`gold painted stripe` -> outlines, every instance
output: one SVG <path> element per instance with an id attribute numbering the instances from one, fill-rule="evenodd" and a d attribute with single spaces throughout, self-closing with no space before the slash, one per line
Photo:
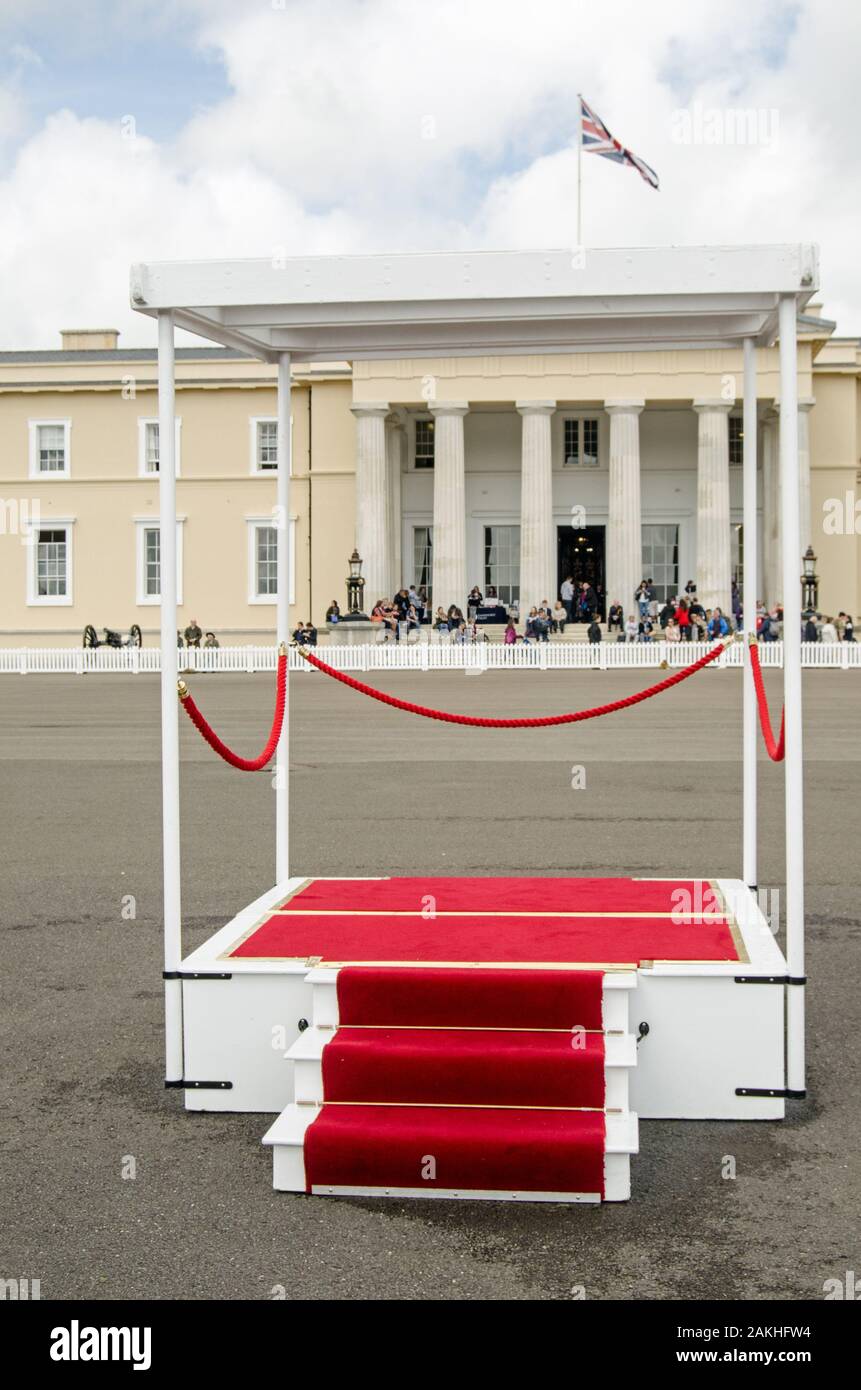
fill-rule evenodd
<path id="1" fill-rule="evenodd" d="M 440 918 L 475 918 L 590 919 L 595 918 L 622 919 L 671 920 L 679 925 L 698 925 L 727 924 L 733 916 L 728 912 L 718 914 L 700 913 L 681 914 L 673 912 L 647 911 L 643 912 L 623 911 L 581 911 L 559 912 L 498 910 L 439 910 L 425 916 L 421 911 L 333 909 L 295 909 L 283 914 L 288 918 L 299 917 L 368 917 L 421 918 L 430 921 Z M 271 910 L 270 916 L 280 915 L 280 909 Z"/>
<path id="2" fill-rule="evenodd" d="M 638 968 L 635 962 L 602 963 L 598 962 L 473 961 L 419 960 L 329 960 L 324 958 L 319 962 L 320 968 L 342 968 L 350 966 L 393 966 L 415 968 L 512 969 L 559 970 L 585 970 L 607 972 L 632 972 Z M 262 958 L 280 960 L 282 957 Z"/>
<path id="3" fill-rule="evenodd" d="M 422 1032 L 435 1031 L 458 1032 L 463 1031 L 480 1032 L 550 1033 L 568 1036 L 574 1033 L 601 1036 L 624 1036 L 623 1030 L 582 1029 L 575 1025 L 570 1028 L 551 1028 L 539 1027 L 525 1028 L 506 1026 L 436 1025 L 416 1024 L 397 1025 L 393 1024 L 349 1024 L 340 1022 L 336 1025 L 332 1025 L 332 1034 L 345 1030 L 394 1031 L 405 1031 Z"/>
<path id="4" fill-rule="evenodd" d="M 347 1107 L 351 1106 L 369 1108 L 419 1108 L 460 1109 L 552 1111 L 557 1112 L 581 1112 L 611 1114 L 622 1113 L 621 1109 L 611 1110 L 600 1107 L 570 1106 L 536 1106 L 524 1105 L 448 1103 L 438 1102 L 350 1101 L 339 1101 L 323 1100 L 321 1108 L 332 1107 Z"/>

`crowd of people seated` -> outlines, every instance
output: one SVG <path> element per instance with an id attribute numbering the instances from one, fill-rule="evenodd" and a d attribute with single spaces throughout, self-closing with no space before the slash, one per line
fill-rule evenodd
<path id="1" fill-rule="evenodd" d="M 318 640 L 318 633 L 316 628 L 312 622 L 309 620 L 303 623 L 299 623 L 292 633 L 292 639 L 295 644 L 302 646 L 317 646 Z"/>
<path id="2" fill-rule="evenodd" d="M 720 607 L 706 608 L 698 599 L 696 582 L 689 580 L 682 593 L 666 598 L 662 604 L 652 578 L 643 578 L 633 594 L 635 611 L 625 615 L 621 602 L 613 601 L 608 612 L 608 638 L 615 633 L 617 641 L 632 642 L 666 641 L 670 642 L 719 640 L 742 627 L 741 599 L 737 584 L 733 581 L 731 591 L 731 610 L 725 613 Z"/>
<path id="3" fill-rule="evenodd" d="M 810 642 L 834 643 L 840 641 L 855 642 L 853 617 L 842 611 L 835 617 L 827 616 L 809 609 L 803 616 L 802 641 Z"/>
<path id="4" fill-rule="evenodd" d="M 601 589 L 567 575 L 554 602 L 547 598 L 529 609 L 518 632 L 520 617 L 516 600 L 510 607 L 490 585 L 485 593 L 474 584 L 466 597 L 465 611 L 456 603 L 432 612 L 425 586 L 405 585 L 390 600 L 378 598 L 369 614 L 386 638 L 400 641 L 427 624 L 440 636 L 457 643 L 487 640 L 486 623 L 504 623 L 504 644 L 545 642 L 571 624 L 585 624 L 587 640 L 594 644 L 603 640 L 603 595 Z M 698 598 L 696 581 L 688 580 L 682 592 L 661 602 L 652 578 L 642 578 L 633 595 L 633 610 L 627 613 L 618 599 L 610 603 L 606 616 L 608 639 L 627 643 L 716 641 L 744 628 L 741 595 L 737 581 L 732 581 L 729 610 L 705 607 Z M 853 617 L 841 611 L 835 619 L 809 610 L 802 617 L 802 640 L 809 642 L 855 641 Z M 759 601 L 756 613 L 756 634 L 764 643 L 781 639 L 784 613 L 780 604 L 769 609 Z M 316 646 L 317 631 L 309 621 L 299 625 L 293 635 L 296 642 Z M 341 621 L 341 609 L 334 598 L 325 614 L 330 627 Z"/>
<path id="5" fill-rule="evenodd" d="M 744 618 L 740 591 L 736 580 L 731 584 L 730 611 L 725 613 L 719 607 L 707 608 L 698 599 L 696 582 L 689 579 L 682 594 L 666 599 L 661 606 L 652 579 L 644 579 L 634 593 L 636 612 L 625 617 L 621 603 L 612 602 L 608 614 L 608 637 L 615 632 L 617 641 L 636 642 L 665 641 L 716 641 L 744 628 Z M 842 612 L 834 619 L 808 609 L 802 619 L 802 640 L 810 642 L 854 641 L 854 625 L 851 616 Z M 778 641 L 783 635 L 783 608 L 779 603 L 769 609 L 759 600 L 756 611 L 756 635 L 762 641 Z"/>

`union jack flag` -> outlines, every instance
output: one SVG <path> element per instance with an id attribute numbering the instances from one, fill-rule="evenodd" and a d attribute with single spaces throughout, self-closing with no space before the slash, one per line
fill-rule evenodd
<path id="1" fill-rule="evenodd" d="M 598 116 L 581 97 L 581 147 L 584 152 L 591 152 L 637 169 L 643 179 L 655 189 L 659 188 L 658 176 L 650 166 L 615 139 Z"/>

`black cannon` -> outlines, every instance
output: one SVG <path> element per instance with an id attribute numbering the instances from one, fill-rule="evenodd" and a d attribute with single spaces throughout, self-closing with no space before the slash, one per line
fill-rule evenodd
<path id="1" fill-rule="evenodd" d="M 107 628 L 103 629 L 105 635 L 103 639 L 100 639 L 94 626 L 89 624 L 85 627 L 83 635 L 83 648 L 88 649 L 93 649 L 105 646 L 116 648 L 123 648 L 127 647 L 138 648 L 142 647 L 142 634 L 140 626 L 136 623 L 131 625 L 128 636 L 124 637 L 120 631 Z"/>

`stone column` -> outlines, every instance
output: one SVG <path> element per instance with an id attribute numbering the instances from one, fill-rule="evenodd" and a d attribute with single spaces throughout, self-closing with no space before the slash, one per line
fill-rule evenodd
<path id="1" fill-rule="evenodd" d="M 799 466 L 799 506 L 801 555 L 798 563 L 812 542 L 810 450 L 809 412 L 815 404 L 814 398 L 801 398 L 798 402 L 798 444 Z"/>
<path id="2" fill-rule="evenodd" d="M 718 606 L 725 615 L 731 614 L 731 569 L 728 417 L 733 403 L 717 399 L 693 401 L 693 407 L 698 416 L 697 527 L 697 574 L 698 596 L 703 607 L 709 609 Z"/>
<path id="3" fill-rule="evenodd" d="M 369 613 L 379 598 L 392 596 L 389 589 L 390 573 L 389 511 L 385 420 L 389 412 L 389 404 L 374 403 L 351 406 L 357 422 L 356 487 L 356 545 L 363 563 L 365 610 Z"/>
<path id="4" fill-rule="evenodd" d="M 557 403 L 550 401 L 518 401 L 515 407 L 523 418 L 522 436 L 520 550 L 520 616 L 524 619 L 532 606 L 539 606 L 545 598 L 552 604 L 557 595 L 556 552 L 553 518 L 551 418 Z"/>
<path id="5" fill-rule="evenodd" d="M 402 508 L 401 497 L 403 457 L 406 443 L 405 429 L 396 416 L 388 422 L 386 430 L 387 465 L 387 479 L 388 483 L 387 500 L 389 543 L 389 571 L 390 579 L 388 593 L 389 598 L 409 581 L 403 571 L 402 550 Z"/>
<path id="6" fill-rule="evenodd" d="M 778 447 L 778 418 L 774 411 L 768 411 L 762 424 L 763 510 L 763 531 L 762 598 L 769 609 L 781 600 L 782 590 L 782 569 L 780 535 L 780 481 Z"/>
<path id="7" fill-rule="evenodd" d="M 608 527 L 607 532 L 606 605 L 620 601 L 626 618 L 635 612 L 634 593 L 643 577 L 640 472 L 639 416 L 646 403 L 642 400 L 607 400 L 603 406 L 610 418 Z"/>
<path id="8" fill-rule="evenodd" d="M 440 606 L 446 610 L 453 602 L 466 614 L 467 596 L 464 419 L 469 408 L 468 403 L 437 403 L 429 406 L 435 420 L 434 471 L 433 557 L 433 608 Z"/>

